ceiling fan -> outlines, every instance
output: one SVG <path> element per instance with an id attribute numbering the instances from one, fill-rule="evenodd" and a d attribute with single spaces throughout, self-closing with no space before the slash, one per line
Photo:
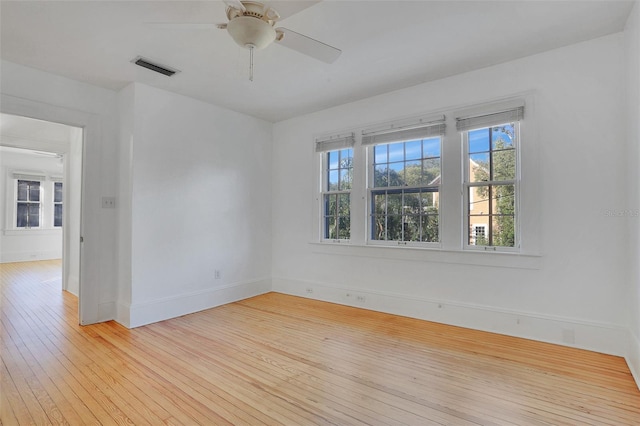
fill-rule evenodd
<path id="1" fill-rule="evenodd" d="M 218 29 L 226 29 L 229 34 L 238 45 L 250 50 L 250 80 L 253 80 L 253 51 L 265 48 L 271 44 L 276 43 L 326 63 L 330 64 L 336 61 L 341 54 L 341 50 L 322 42 L 286 28 L 280 27 L 275 27 L 276 22 L 282 19 L 279 13 L 267 3 L 255 0 L 224 0 L 228 22 L 215 24 Z M 202 29 L 202 24 L 196 26 Z M 318 1 L 309 3 L 310 6 Z"/>
<path id="2" fill-rule="evenodd" d="M 250 50 L 250 80 L 253 81 L 253 49 L 262 49 L 275 42 L 327 63 L 333 63 L 341 55 L 341 50 L 291 30 L 281 27 L 275 29 L 275 23 L 281 18 L 279 13 L 267 4 L 252 0 L 223 0 L 227 6 L 226 11 L 228 22 L 216 25 L 220 29 L 226 29 L 234 41 L 240 46 Z"/>
<path id="3" fill-rule="evenodd" d="M 261 49 L 275 42 L 327 63 L 332 63 L 341 55 L 341 50 L 301 34 L 285 28 L 275 28 L 275 23 L 281 19 L 280 15 L 274 8 L 262 2 L 253 0 L 225 0 L 228 23 L 216 24 L 219 29 L 226 29 L 236 43 L 242 47 L 249 48 Z"/>

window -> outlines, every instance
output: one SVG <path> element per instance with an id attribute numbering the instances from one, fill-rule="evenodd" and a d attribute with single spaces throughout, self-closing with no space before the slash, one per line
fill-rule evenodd
<path id="1" fill-rule="evenodd" d="M 486 225 L 482 224 L 484 225 L 471 225 L 473 226 L 472 235 L 473 239 L 470 242 L 470 244 L 475 245 L 486 245 Z"/>
<path id="2" fill-rule="evenodd" d="M 351 201 L 350 197 L 353 181 L 353 150 L 354 138 L 353 134 L 346 137 L 338 137 L 316 141 L 316 151 L 322 154 L 322 182 L 321 186 L 322 210 L 322 239 L 336 241 L 349 240 L 351 236 Z"/>
<path id="3" fill-rule="evenodd" d="M 54 182 L 54 194 L 53 198 L 54 210 L 54 218 L 53 223 L 54 227 L 62 227 L 63 195 L 62 186 L 62 182 Z"/>
<path id="4" fill-rule="evenodd" d="M 509 111 L 458 120 L 458 129 L 462 131 L 464 150 L 463 166 L 465 175 L 463 184 L 464 204 L 466 208 L 466 245 L 471 246 L 513 248 L 518 246 L 517 210 L 518 204 L 518 156 L 519 120 L 523 114 L 523 106 Z"/>
<path id="5" fill-rule="evenodd" d="M 428 242 L 439 242 L 439 211 L 440 149 L 441 141 L 440 137 L 378 145 L 373 147 L 372 179 L 370 217 L 371 231 L 370 240 Z"/>
<path id="6" fill-rule="evenodd" d="M 25 180 L 17 179 L 17 186 L 16 223 L 16 228 L 35 228 L 40 226 L 40 198 L 41 181 Z"/>
<path id="7" fill-rule="evenodd" d="M 535 144 L 521 145 L 521 138 L 530 139 L 530 130 L 535 123 L 531 118 L 524 122 L 524 101 L 533 102 L 531 95 L 446 111 L 450 118 L 441 113 L 428 116 L 399 119 L 367 128 L 357 128 L 347 136 L 333 136 L 316 141 L 317 162 L 315 168 L 318 183 L 314 213 L 314 237 L 323 243 L 339 243 L 347 240 L 351 246 L 408 247 L 438 249 L 449 253 L 465 250 L 507 252 L 537 255 L 539 246 L 537 208 L 539 189 L 537 171 L 538 157 Z M 465 261 L 477 256 L 464 255 L 459 257 Z M 386 254 L 393 252 L 385 249 L 379 252 Z M 424 252 L 427 257 L 441 257 Z M 396 256 L 403 258 L 401 249 Z M 521 173 L 528 178 L 521 181 Z"/>
<path id="8" fill-rule="evenodd" d="M 363 145 L 369 145 L 370 158 L 369 189 L 369 242 L 394 242 L 398 244 L 417 243 L 436 243 L 440 242 L 439 217 L 439 192 L 441 177 L 441 145 L 445 127 L 443 117 L 434 121 L 405 128 L 395 128 L 374 132 L 363 132 Z"/>

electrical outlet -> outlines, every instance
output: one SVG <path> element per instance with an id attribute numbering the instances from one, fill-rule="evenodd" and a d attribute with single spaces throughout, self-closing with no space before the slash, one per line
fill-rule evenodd
<path id="1" fill-rule="evenodd" d="M 363 295 L 356 295 L 356 301 L 360 303 L 365 303 L 366 301 L 366 297 Z"/>
<path id="2" fill-rule="evenodd" d="M 306 292 L 307 294 L 311 294 L 313 293 L 313 289 L 311 287 L 307 287 L 309 288 L 306 288 Z"/>
<path id="3" fill-rule="evenodd" d="M 214 272 L 214 278 L 217 279 L 221 279 L 221 271 L 217 269 Z"/>
<path id="4" fill-rule="evenodd" d="M 109 209 L 114 209 L 115 207 L 115 197 L 102 197 L 102 208 Z"/>

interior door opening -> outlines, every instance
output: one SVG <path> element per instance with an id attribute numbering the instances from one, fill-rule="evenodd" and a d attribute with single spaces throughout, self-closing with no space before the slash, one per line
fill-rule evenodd
<path id="1" fill-rule="evenodd" d="M 76 295 L 80 304 L 81 258 L 81 213 L 83 128 L 16 115 L 1 113 L 0 118 L 0 148 L 2 172 L 0 190 L 3 208 L 0 214 L 0 225 L 4 231 L 0 261 L 5 262 L 62 259 L 61 289 Z M 62 246 L 56 248 L 56 242 Z"/>

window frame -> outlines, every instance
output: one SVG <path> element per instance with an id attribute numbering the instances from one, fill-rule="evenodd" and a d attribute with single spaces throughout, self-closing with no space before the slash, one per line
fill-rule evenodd
<path id="1" fill-rule="evenodd" d="M 62 228 L 64 221 L 64 185 L 62 181 L 58 180 L 53 180 L 52 202 L 53 206 L 52 217 L 52 228 Z M 56 207 L 59 205 L 61 209 L 60 224 L 56 226 Z M 56 185 L 60 184 L 61 188 L 60 190 L 61 194 L 61 200 L 56 202 Z"/>
<path id="2" fill-rule="evenodd" d="M 521 193 L 520 189 L 521 173 L 520 159 L 521 155 L 521 137 L 520 120 L 505 122 L 498 120 L 495 124 L 479 126 L 459 131 L 462 143 L 462 162 L 463 176 L 462 185 L 463 245 L 463 250 L 478 251 L 511 252 L 520 252 L 521 231 L 520 226 L 520 203 Z M 514 185 L 514 247 L 504 246 L 470 244 L 471 232 L 471 226 L 477 225 L 470 223 L 470 204 L 475 195 L 470 196 L 470 189 L 486 186 L 496 187 L 497 186 Z M 471 161 L 469 151 L 469 133 L 476 130 L 489 129 L 502 126 L 513 123 L 514 133 L 515 171 L 514 179 L 502 180 L 491 180 L 475 182 L 470 182 L 470 168 L 468 162 Z M 485 227 L 485 232 L 490 231 L 492 224 L 488 223 Z M 489 142 L 490 156 L 493 151 L 490 138 Z M 493 215 L 488 214 L 488 220 L 492 221 Z"/>
<path id="3" fill-rule="evenodd" d="M 21 177 L 14 177 L 14 191 L 13 214 L 13 219 L 12 228 L 19 230 L 27 230 L 32 229 L 36 230 L 44 228 L 43 223 L 43 206 L 45 201 L 44 192 L 44 178 L 37 176 L 23 176 Z M 19 226 L 18 223 L 19 218 L 18 215 L 18 204 L 27 204 L 27 206 L 36 205 L 38 206 L 38 226 Z M 29 182 L 37 182 L 38 184 L 39 199 L 37 202 L 28 200 L 29 196 L 27 194 L 27 200 L 19 200 L 19 187 L 20 181 Z M 29 221 L 29 206 L 27 209 L 27 224 Z"/>
<path id="4" fill-rule="evenodd" d="M 328 241 L 336 243 L 351 241 L 351 221 L 352 217 L 351 200 L 351 194 L 353 187 L 353 159 L 355 154 L 353 146 L 349 146 L 325 151 L 321 151 L 321 170 L 320 209 L 320 239 L 323 241 Z M 330 238 L 328 235 L 327 220 L 330 215 L 326 215 L 326 197 L 336 195 L 336 210 L 340 211 L 340 203 L 341 195 L 347 195 L 349 199 L 349 238 Z M 338 182 L 342 181 L 340 172 L 346 168 L 339 167 L 343 151 L 351 150 L 351 186 L 348 190 L 339 188 L 335 190 L 330 189 L 330 174 L 332 170 L 338 170 Z M 338 169 L 331 169 L 329 157 L 334 152 L 338 152 Z M 335 217 L 337 224 L 342 216 L 336 213 Z"/>
<path id="5" fill-rule="evenodd" d="M 365 243 L 369 245 L 393 247 L 397 246 L 431 248 L 440 248 L 442 240 L 441 235 L 442 230 L 441 221 L 441 183 L 434 184 L 433 180 L 426 184 L 410 186 L 395 186 L 375 187 L 375 169 L 377 164 L 391 164 L 397 162 L 375 163 L 375 153 L 376 147 L 403 143 L 403 163 L 410 161 L 423 161 L 438 158 L 440 171 L 439 177 L 441 182 L 443 161 L 442 161 L 444 134 L 432 136 L 427 136 L 420 139 L 399 140 L 373 144 L 366 146 L 366 168 L 367 172 L 366 187 L 367 199 Z M 406 193 L 416 193 L 421 194 L 426 192 L 438 194 L 438 215 L 426 214 L 417 216 L 422 217 L 436 216 L 438 225 L 438 241 L 381 240 L 373 238 L 373 231 L 375 211 L 375 198 L 376 193 L 393 194 L 400 194 L 403 198 Z M 407 160 L 406 153 L 406 143 L 419 141 L 423 146 L 424 140 L 439 138 L 439 157 L 429 156 L 423 158 L 425 148 L 421 148 L 421 158 L 417 160 Z M 404 228 L 404 221 L 402 227 Z"/>
<path id="6" fill-rule="evenodd" d="M 487 262 L 497 265 L 535 265 L 540 255 L 541 244 L 540 225 L 542 208 L 539 204 L 540 186 L 540 158 L 535 104 L 536 92 L 532 90 L 504 97 L 478 101 L 455 107 L 436 109 L 421 115 L 356 125 L 342 130 L 355 135 L 353 158 L 353 184 L 350 197 L 351 228 L 349 244 L 333 244 L 332 240 L 322 240 L 322 202 L 319 197 L 322 180 L 322 161 L 314 161 L 313 224 L 310 244 L 326 245 L 326 249 L 316 248 L 320 253 L 357 253 L 368 256 L 431 261 L 442 261 L 465 264 L 483 264 Z M 373 165 L 373 145 L 390 142 L 389 133 L 401 131 L 413 132 L 417 127 L 422 127 L 437 121 L 448 130 L 440 133 L 441 150 L 440 155 L 441 180 L 439 184 L 439 243 L 402 242 L 371 239 L 371 184 Z M 514 247 L 476 247 L 468 245 L 468 212 L 463 190 L 465 169 L 464 160 L 468 153 L 464 153 L 461 132 L 457 128 L 459 121 L 478 117 L 492 119 L 515 108 L 522 111 L 518 127 L 516 209 L 515 225 L 518 240 Z M 526 106 L 526 119 L 523 113 Z"/>
<path id="7" fill-rule="evenodd" d="M 315 138 L 315 149 L 314 155 L 318 160 L 314 169 L 318 178 L 316 190 L 314 190 L 317 204 L 315 217 L 316 229 L 316 239 L 323 243 L 349 243 L 351 239 L 353 230 L 352 221 L 353 201 L 351 194 L 355 178 L 354 173 L 355 169 L 354 162 L 356 154 L 355 146 L 355 133 L 351 132 L 327 135 Z M 349 195 L 349 239 L 332 238 L 328 238 L 326 233 L 327 227 L 325 197 L 329 195 L 340 195 Z M 351 150 L 351 188 L 347 190 L 338 188 L 338 190 L 331 190 L 329 182 L 329 175 L 330 171 L 329 156 L 331 152 L 342 151 L 346 149 Z M 338 168 L 338 176 L 341 176 Z M 340 208 L 337 203 L 336 208 Z"/>

